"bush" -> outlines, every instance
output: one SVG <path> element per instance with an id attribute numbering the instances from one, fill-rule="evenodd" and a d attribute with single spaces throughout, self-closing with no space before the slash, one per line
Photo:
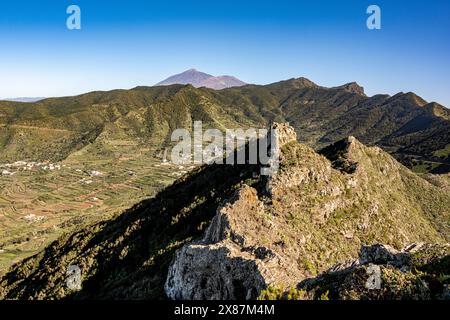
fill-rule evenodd
<path id="1" fill-rule="evenodd" d="M 306 300 L 307 298 L 306 291 L 302 290 L 299 290 L 295 288 L 291 288 L 287 291 L 286 291 L 279 286 L 269 285 L 266 289 L 261 291 L 260 295 L 257 300 Z"/>

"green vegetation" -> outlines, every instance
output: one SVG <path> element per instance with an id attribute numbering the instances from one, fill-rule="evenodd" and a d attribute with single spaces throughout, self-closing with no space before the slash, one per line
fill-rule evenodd
<path id="1" fill-rule="evenodd" d="M 282 289 L 280 286 L 273 285 L 269 285 L 267 289 L 261 291 L 260 295 L 257 300 L 307 300 L 307 293 L 303 290 L 299 290 L 295 288 L 291 288 L 287 290 Z"/>
<path id="2" fill-rule="evenodd" d="M 277 227 L 275 234 L 262 236 L 263 245 L 296 248 L 294 261 L 305 277 L 325 271 L 331 264 L 356 256 L 361 243 L 382 242 L 398 247 L 409 241 L 443 242 L 448 239 L 449 204 L 448 191 L 427 182 L 400 165 L 386 153 L 341 139 L 353 135 L 370 145 L 379 145 L 405 164 L 419 172 L 444 171 L 449 167 L 450 123 L 443 112 L 423 108 L 424 102 L 412 94 L 367 97 L 361 93 L 350 92 L 345 88 L 324 89 L 305 79 L 295 79 L 265 86 L 248 86 L 217 91 L 189 86 L 145 87 L 105 92 L 93 92 L 74 97 L 47 99 L 34 103 L 0 102 L 0 166 L 19 161 L 43 162 L 61 165 L 61 170 L 17 170 L 13 175 L 0 175 L 0 274 L 16 262 L 26 258 L 23 263 L 13 267 L 1 282 L 5 297 L 59 298 L 68 296 L 60 282 L 68 263 L 74 261 L 83 266 L 88 287 L 72 297 L 161 298 L 165 272 L 176 248 L 201 235 L 216 210 L 218 204 L 244 183 L 254 186 L 266 198 L 265 181 L 252 175 L 259 169 L 251 166 L 235 167 L 181 168 L 161 165 L 165 149 L 171 146 L 170 135 L 177 128 L 191 128 L 193 120 L 202 120 L 205 128 L 267 127 L 270 120 L 290 122 L 298 133 L 298 139 L 311 147 L 292 142 L 284 147 L 279 182 L 282 187 L 269 201 L 270 205 L 262 215 Z M 53 283 L 38 285 L 30 289 L 34 278 L 46 277 L 51 272 Z M 93 289 L 93 283 L 101 283 L 112 290 Z M 291 178 L 301 176 L 302 183 L 294 183 Z M 91 171 L 99 171 L 103 175 L 91 176 Z M 28 288 L 19 294 L 16 288 Z M 321 156 L 311 149 L 321 149 Z M 39 264 L 48 266 L 40 271 Z M 178 178 L 177 183 L 164 189 Z"/>
<path id="3" fill-rule="evenodd" d="M 179 171 L 178 166 L 160 166 L 161 160 L 153 156 L 151 151 L 142 154 L 130 150 L 128 158 L 111 158 L 81 159 L 77 156 L 73 156 L 59 164 L 62 168 L 53 171 L 40 168 L 30 171 L 19 171 L 13 176 L 0 176 L 0 212 L 3 216 L 0 220 L 0 227 L 2 231 L 0 239 L 0 255 L 0 274 L 13 263 L 38 252 L 65 232 L 79 229 L 86 225 L 100 220 L 109 219 L 122 212 L 126 209 L 143 200 L 154 196 L 157 192 L 175 180 Z M 102 172 L 102 176 L 91 178 L 90 171 Z"/>
<path id="4" fill-rule="evenodd" d="M 78 228 L 77 231 L 66 233 L 50 244 L 46 249 L 14 266 L 0 281 L 0 298 L 16 297 L 26 299 L 59 298 L 70 297 L 76 299 L 87 298 L 104 299 L 108 298 L 157 299 L 164 297 L 163 286 L 169 265 L 176 249 L 188 241 L 200 236 L 216 211 L 217 206 L 226 198 L 231 196 L 242 182 L 249 179 L 259 170 L 259 166 L 249 166 L 244 169 L 240 167 L 215 165 L 200 169 L 195 169 L 158 194 L 154 198 L 142 201 L 120 215 Z M 65 275 L 69 264 L 78 264 L 82 270 L 83 280 L 83 290 L 76 292 L 69 292 L 65 286 Z M 49 280 L 39 284 L 33 280 L 34 276 L 43 277 Z M 29 287 L 20 296 L 16 296 L 16 290 L 20 287 Z M 49 252 L 59 252 L 60 254 L 49 254 Z M 46 276 L 50 271 L 53 277 Z"/>
<path id="5" fill-rule="evenodd" d="M 366 299 L 374 300 L 378 299 L 389 300 L 418 300 L 443 299 L 446 293 L 446 289 L 450 282 L 448 274 L 440 273 L 444 270 L 450 272 L 449 257 L 449 245 L 425 245 L 412 254 L 412 262 L 405 258 L 402 264 L 395 266 L 384 261 L 379 261 L 380 279 L 380 288 L 369 288 L 365 285 L 372 273 L 368 271 L 368 265 L 356 266 L 340 269 L 339 271 L 323 273 L 318 277 L 307 282 L 302 283 L 299 287 L 311 296 L 335 299 Z"/>
<path id="6" fill-rule="evenodd" d="M 445 158 L 449 157 L 450 153 L 450 144 L 448 144 L 445 148 L 438 150 L 433 153 L 436 157 L 440 157 Z"/>
<path id="7" fill-rule="evenodd" d="M 122 138 L 140 146 L 151 144 L 160 148 L 169 144 L 172 131 L 178 128 L 190 128 L 193 120 L 202 120 L 205 126 L 220 129 L 242 127 L 266 127 L 270 120 L 290 123 L 299 133 L 299 140 L 317 148 L 323 147 L 351 135 L 355 136 L 364 143 L 380 145 L 406 164 L 410 155 L 419 156 L 424 160 L 450 165 L 449 158 L 440 158 L 447 155 L 450 142 L 450 123 L 446 109 L 436 104 L 423 108 L 425 101 L 411 93 L 396 95 L 392 97 L 379 95 L 369 98 L 362 93 L 342 87 L 330 89 L 318 86 L 303 77 L 264 86 L 252 86 L 238 87 L 217 91 L 210 89 L 179 85 L 152 87 L 139 87 L 129 90 L 115 90 L 107 92 L 93 92 L 73 97 L 47 99 L 34 103 L 0 102 L 0 145 L 3 149 L 0 153 L 0 161 L 31 160 L 46 160 L 59 161 L 90 144 L 96 144 L 99 153 L 108 154 L 104 147 L 112 140 Z"/>
<path id="8" fill-rule="evenodd" d="M 220 205 L 246 183 L 266 203 L 262 211 L 246 210 L 232 226 L 235 235 L 245 234 L 247 245 L 257 247 L 262 244 L 272 251 L 289 255 L 288 272 L 296 275 L 295 280 L 320 274 L 336 263 L 357 257 L 361 243 L 384 243 L 400 248 L 412 242 L 444 243 L 448 234 L 449 208 L 450 202 L 448 193 L 422 179 L 399 164 L 390 156 L 376 148 L 369 148 L 353 140 L 337 153 L 358 165 L 352 174 L 332 168 L 333 163 L 307 146 L 291 142 L 282 148 L 282 160 L 279 174 L 272 177 L 271 195 L 267 194 L 265 178 L 258 176 L 260 165 L 231 166 L 215 165 L 196 168 L 180 178 L 171 186 L 162 190 L 153 198 L 142 202 L 121 214 L 83 227 L 77 226 L 74 232 L 64 234 L 38 254 L 14 266 L 0 282 L 0 296 L 7 298 L 131 298 L 135 299 L 164 298 L 163 287 L 169 265 L 176 250 L 189 241 L 200 238 Z M 74 293 L 66 291 L 63 280 L 69 264 L 79 264 L 83 275 L 83 290 Z M 303 291 L 281 291 L 276 288 L 268 288 L 261 297 L 266 299 L 279 298 L 301 299 Z M 433 262 L 434 255 L 422 255 L 415 256 L 417 269 L 426 272 L 423 268 Z M 316 299 L 334 299 L 337 293 L 324 286 L 312 296 Z M 433 266 L 441 280 L 448 274 L 445 259 Z M 351 187 L 354 197 L 348 198 L 345 189 Z M 338 212 L 345 212 L 345 217 L 335 219 Z M 33 279 L 50 279 L 43 282 L 37 282 Z"/>

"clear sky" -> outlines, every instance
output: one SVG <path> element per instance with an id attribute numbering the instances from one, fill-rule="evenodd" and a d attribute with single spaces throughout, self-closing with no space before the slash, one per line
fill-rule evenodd
<path id="1" fill-rule="evenodd" d="M 322 86 L 336 86 L 347 82 L 356 81 L 365 87 L 368 94 L 414 91 L 426 99 L 450 106 L 450 0 L 388 0 L 293 1 L 281 0 L 168 1 L 58 0 L 1 1 L 0 8 L 0 97 L 47 96 L 73 95 L 89 91 L 152 85 L 168 76 L 192 68 L 216 75 L 231 74 L 249 83 L 265 84 L 303 75 Z M 366 26 L 366 8 L 373 3 L 382 8 L 382 30 L 368 30 Z M 66 27 L 66 9 L 71 4 L 79 5 L 82 13 L 82 29 L 69 31 Z"/>

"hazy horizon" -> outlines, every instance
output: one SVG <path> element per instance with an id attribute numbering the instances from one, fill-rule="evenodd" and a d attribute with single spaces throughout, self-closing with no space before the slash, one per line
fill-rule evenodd
<path id="1" fill-rule="evenodd" d="M 104 90 L 96 90 L 94 89 L 89 91 L 77 93 L 70 95 L 52 96 L 28 97 L 10 97 L 6 98 L 4 97 L 0 97 L 0 101 L 10 101 L 25 102 L 30 103 L 49 98 L 60 98 L 64 97 L 75 96 L 91 92 L 102 91 L 106 91 L 104 92 L 115 90 L 130 90 L 136 87 L 131 87 L 129 88 L 112 88 Z M 245 83 L 248 85 L 267 85 L 278 82 L 293 79 L 292 77 L 288 79 L 281 79 L 277 81 L 268 83 L 261 84 L 255 83 Z M 208 71 L 200 70 L 196 68 L 190 68 L 179 73 L 193 69 L 199 72 L 203 72 L 208 74 Z M 348 83 L 341 83 L 334 85 L 328 87 L 337 87 Z M 157 82 L 156 84 L 148 85 L 144 84 L 139 86 L 158 86 Z M 439 101 L 427 100 L 428 103 L 435 102 L 440 103 Z M 322 85 L 310 79 L 308 79 L 320 86 Z M 359 83 L 358 84 L 362 86 L 367 94 L 367 89 Z M 450 108 L 450 105 L 442 105 L 447 108 Z M 373 95 L 380 94 L 386 94 L 381 92 L 380 93 L 376 93 Z M 227 75 L 229 74 L 221 74 L 220 76 Z M 402 91 L 406 93 L 410 91 Z M 28 101 L 29 100 L 37 100 L 35 101 Z M 172 74 L 167 77 L 173 76 Z M 300 77 L 293 77 L 295 78 L 301 78 Z M 218 76 L 220 75 L 212 75 L 214 76 Z M 21 101 L 26 99 L 27 101 Z M 367 96 L 372 96 L 371 94 Z M 394 93 L 396 94 L 400 92 Z M 308 77 L 303 77 L 306 78 Z M 243 79 L 238 79 L 241 80 Z"/>

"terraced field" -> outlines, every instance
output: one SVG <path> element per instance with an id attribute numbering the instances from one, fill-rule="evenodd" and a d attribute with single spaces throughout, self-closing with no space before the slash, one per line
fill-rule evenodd
<path id="1" fill-rule="evenodd" d="M 160 151 L 150 148 L 139 148 L 135 144 L 116 143 L 115 148 L 121 151 L 107 157 L 101 157 L 93 151 L 94 144 L 75 153 L 60 163 L 25 164 L 21 162 L 19 166 L 11 166 L 6 170 L 11 174 L 1 175 L 3 169 L 0 168 L 0 258 L 0 274 L 13 263 L 34 254 L 63 233 L 100 219 L 106 219 L 121 212 L 142 200 L 153 196 L 157 191 L 171 183 L 175 178 L 190 169 L 162 162 Z"/>

